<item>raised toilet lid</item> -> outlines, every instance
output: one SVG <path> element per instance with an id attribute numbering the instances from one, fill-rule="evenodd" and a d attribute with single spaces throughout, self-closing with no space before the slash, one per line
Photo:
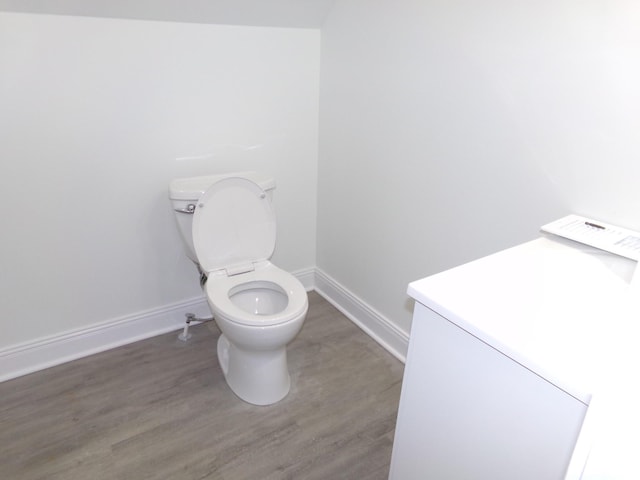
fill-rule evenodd
<path id="1" fill-rule="evenodd" d="M 248 179 L 236 177 L 222 179 L 209 187 L 199 201 L 194 212 L 192 229 L 194 246 L 201 268 L 207 273 L 224 268 L 235 271 L 258 261 L 269 259 L 275 250 L 276 230 L 275 216 L 267 195 L 263 189 Z"/>

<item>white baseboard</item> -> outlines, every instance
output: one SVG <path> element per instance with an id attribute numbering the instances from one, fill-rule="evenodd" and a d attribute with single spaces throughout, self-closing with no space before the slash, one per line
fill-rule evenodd
<path id="1" fill-rule="evenodd" d="M 308 268 L 291 272 L 304 286 L 306 291 L 311 291 L 315 289 L 315 275 L 316 269 L 312 267 Z"/>
<path id="2" fill-rule="evenodd" d="M 209 317 L 211 314 L 205 297 L 198 297 L 118 318 L 102 323 L 6 348 L 0 350 L 0 382 L 38 371 L 90 355 L 165 333 L 181 329 L 185 323 L 184 313 L 189 312 L 193 313 L 198 317 Z M 319 269 L 309 268 L 292 273 L 301 281 L 307 291 L 315 290 L 393 355 L 404 363 L 408 344 L 408 336 L 394 326 L 390 321 Z"/>
<path id="3" fill-rule="evenodd" d="M 408 335 L 399 329 L 389 320 L 321 270 L 316 267 L 315 272 L 315 290 L 390 353 L 404 363 L 406 359 L 409 339 Z"/>
<path id="4" fill-rule="evenodd" d="M 200 297 L 125 316 L 86 328 L 79 329 L 0 350 L 0 382 L 31 373 L 120 346 L 182 328 L 186 320 L 184 314 L 188 312 L 193 313 L 198 317 L 207 317 L 211 314 L 205 298 Z"/>

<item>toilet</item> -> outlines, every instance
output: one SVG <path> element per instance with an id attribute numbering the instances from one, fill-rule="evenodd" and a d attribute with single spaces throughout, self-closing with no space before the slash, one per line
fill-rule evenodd
<path id="1" fill-rule="evenodd" d="M 286 347 L 295 337 L 302 327 L 308 308 L 307 291 L 296 277 L 272 264 L 269 260 L 274 251 L 276 238 L 276 224 L 271 202 L 275 181 L 271 177 L 255 172 L 237 172 L 226 174 L 176 179 L 170 183 L 170 196 L 187 255 L 197 266 L 201 275 L 201 282 L 214 318 L 221 332 L 217 345 L 217 356 L 227 384 L 240 399 L 255 405 L 270 405 L 283 399 L 290 391 L 290 377 L 288 369 Z"/>

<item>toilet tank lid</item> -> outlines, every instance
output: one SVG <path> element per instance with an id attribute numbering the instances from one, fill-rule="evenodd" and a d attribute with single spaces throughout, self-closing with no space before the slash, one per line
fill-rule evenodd
<path id="1" fill-rule="evenodd" d="M 265 191 L 273 190 L 276 186 L 274 178 L 262 173 L 251 171 L 243 171 L 239 172 L 233 172 L 201 176 L 181 178 L 175 179 L 170 182 L 169 189 L 169 198 L 173 200 L 198 200 L 210 186 L 222 179 L 234 177 L 245 178 L 250 180 L 257 184 Z"/>

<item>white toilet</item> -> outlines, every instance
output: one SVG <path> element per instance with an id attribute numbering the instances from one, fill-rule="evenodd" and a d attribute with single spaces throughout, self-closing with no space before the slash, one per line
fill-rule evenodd
<path id="1" fill-rule="evenodd" d="M 268 405 L 277 402 L 286 396 L 290 388 L 290 379 L 287 364 L 286 346 L 300 331 L 308 309 L 307 293 L 298 279 L 269 262 L 275 246 L 276 225 L 270 199 L 276 182 L 271 178 L 252 171 L 219 175 L 176 179 L 170 183 L 170 195 L 188 255 L 198 266 L 201 273 L 208 302 L 216 322 L 222 333 L 218 341 L 218 359 L 228 385 L 243 400 L 254 405 Z"/>

